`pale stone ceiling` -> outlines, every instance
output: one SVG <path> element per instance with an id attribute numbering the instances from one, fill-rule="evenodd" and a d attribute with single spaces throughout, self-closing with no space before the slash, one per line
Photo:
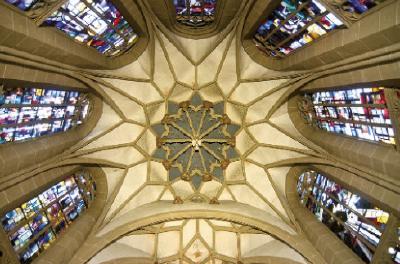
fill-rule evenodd
<path id="1" fill-rule="evenodd" d="M 293 249 L 295 245 L 280 237 L 274 237 L 248 227 L 225 222 L 218 222 L 227 228 L 220 228 L 210 220 L 188 220 L 151 226 L 112 237 L 114 243 L 104 242 L 110 234 L 141 218 L 141 207 L 163 201 L 162 205 L 170 208 L 171 213 L 179 206 L 191 206 L 194 190 L 189 182 L 181 180 L 169 181 L 167 172 L 160 160 L 153 158 L 156 148 L 156 136 L 151 127 L 161 121 L 165 115 L 168 101 L 178 103 L 188 100 L 197 92 L 203 100 L 214 102 L 224 102 L 226 114 L 240 127 L 236 137 L 236 150 L 241 156 L 229 165 L 224 174 L 224 181 L 205 181 L 198 191 L 205 197 L 204 204 L 195 204 L 192 208 L 207 208 L 209 200 L 215 197 L 223 204 L 227 201 L 227 206 L 256 208 L 261 210 L 260 218 L 295 241 L 299 239 L 298 229 L 289 211 L 285 198 L 285 177 L 292 163 L 306 161 L 311 157 L 324 157 L 320 150 L 300 135 L 291 123 L 287 110 L 287 104 L 275 105 L 279 98 L 283 97 L 289 86 L 290 79 L 276 77 L 281 73 L 269 70 L 253 62 L 240 45 L 238 32 L 239 16 L 224 32 L 207 39 L 195 40 L 179 37 L 164 29 L 160 32 L 156 20 L 152 26 L 151 41 L 147 50 L 133 63 L 115 71 L 89 71 L 85 77 L 94 78 L 101 88 L 98 92 L 104 96 L 103 113 L 97 125 L 87 137 L 74 147 L 68 158 L 101 165 L 107 177 L 109 193 L 103 219 L 87 243 L 101 239 L 104 245 L 99 247 L 89 263 L 97 263 L 127 257 L 143 257 L 170 263 L 218 263 L 251 257 L 265 256 L 286 258 L 301 263 L 306 263 L 303 257 Z M 184 205 L 173 205 L 172 201 L 178 196 L 184 200 Z M 196 249 L 205 252 L 197 257 Z M 190 244 L 198 238 L 198 246 Z"/>

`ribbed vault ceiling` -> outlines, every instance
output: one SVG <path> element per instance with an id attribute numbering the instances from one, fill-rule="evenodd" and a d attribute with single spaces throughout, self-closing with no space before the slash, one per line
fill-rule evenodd
<path id="1" fill-rule="evenodd" d="M 302 263 L 308 258 L 297 246 L 302 239 L 288 209 L 285 199 L 285 177 L 291 165 L 324 156 L 319 149 L 302 137 L 296 130 L 290 120 L 285 99 L 283 104 L 277 104 L 279 98 L 285 98 L 289 85 L 293 80 L 281 73 L 269 70 L 253 62 L 240 45 L 240 24 L 242 17 L 238 16 L 222 33 L 207 39 L 193 40 L 179 37 L 168 31 L 154 19 L 151 23 L 151 40 L 147 49 L 137 61 L 120 69 L 111 71 L 85 71 L 84 75 L 96 83 L 97 90 L 104 98 L 102 115 L 93 131 L 63 157 L 64 161 L 99 164 L 105 173 L 108 181 L 108 198 L 103 216 L 95 230 L 84 246 L 92 248 L 87 257 L 92 264 L 123 258 L 137 258 L 172 263 L 219 263 L 223 260 L 233 262 L 247 257 L 284 258 Z M 190 182 L 178 178 L 171 180 L 161 160 L 153 155 L 157 151 L 155 126 L 160 123 L 168 112 L 168 105 L 172 103 L 178 104 L 191 99 L 194 94 L 211 103 L 222 102 L 224 112 L 239 129 L 236 133 L 235 151 L 240 155 L 223 171 L 223 179 L 202 182 L 197 191 Z M 220 222 L 208 219 L 190 219 L 190 215 L 184 215 L 185 221 L 168 221 L 139 228 L 133 224 L 140 222 L 145 215 L 143 207 L 160 202 L 162 206 L 151 207 L 155 216 L 158 208 L 167 208 L 172 219 L 176 207 L 194 204 L 194 208 L 208 210 L 212 205 L 215 210 L 226 205 L 248 209 L 255 212 L 253 216 L 269 226 L 274 234 L 258 231 L 244 223 Z M 222 210 L 215 218 L 226 219 L 230 210 Z M 172 203 L 178 197 L 184 201 L 183 205 Z M 218 200 L 220 204 L 209 205 L 211 199 Z M 196 192 L 200 194 L 202 200 L 193 199 Z"/>

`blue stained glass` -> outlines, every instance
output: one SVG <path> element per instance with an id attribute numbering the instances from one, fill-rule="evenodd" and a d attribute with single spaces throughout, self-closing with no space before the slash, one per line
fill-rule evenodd
<path id="1" fill-rule="evenodd" d="M 10 231 L 19 223 L 25 218 L 23 213 L 20 207 L 15 209 L 10 211 L 6 213 L 4 217 L 2 218 L 1 219 L 2 224 L 6 232 Z"/>
<path id="2" fill-rule="evenodd" d="M 31 221 L 29 221 L 29 225 L 35 236 L 37 234 L 41 231 L 46 227 L 48 223 L 48 219 L 47 218 L 44 214 L 40 213 L 33 217 Z"/>
<path id="3" fill-rule="evenodd" d="M 82 43 L 94 48 L 99 52 L 108 56 L 115 56 L 129 49 L 138 39 L 137 35 L 116 7 L 111 2 L 104 0 L 68 0 L 62 7 L 46 20 L 45 24 L 48 26 L 53 26 L 59 29 L 78 42 Z"/>
<path id="4" fill-rule="evenodd" d="M 27 224 L 21 227 L 9 236 L 9 238 L 14 249 L 15 250 L 17 251 L 18 250 L 28 243 L 33 234 L 28 225 Z"/>
<path id="5" fill-rule="evenodd" d="M 16 124 L 19 116 L 19 109 L 17 108 L 0 108 L 0 125 L 3 125 Z"/>
<path id="6" fill-rule="evenodd" d="M 39 248 L 37 244 L 38 243 L 33 243 L 28 246 L 30 247 L 26 247 L 28 248 L 20 254 L 20 261 L 23 263 L 28 263 L 32 262 L 30 260 L 35 256 L 39 254 Z"/>
<path id="7" fill-rule="evenodd" d="M 348 1 L 343 1 L 342 6 L 341 6 L 343 10 L 350 13 L 361 14 L 365 13 L 379 4 L 385 1 L 386 0 L 346 0 Z"/>
<path id="8" fill-rule="evenodd" d="M 33 138 L 33 126 L 31 125 L 26 125 L 28 126 L 18 127 L 16 128 L 14 136 L 14 140 L 16 141 L 20 141 L 28 139 Z"/>
<path id="9" fill-rule="evenodd" d="M 55 240 L 55 236 L 53 232 L 50 230 L 39 236 L 39 238 L 37 240 L 37 245 L 38 245 L 40 249 L 44 250 L 48 248 L 53 241 Z"/>
<path id="10" fill-rule="evenodd" d="M 21 10 L 26 11 L 28 11 L 33 8 L 36 3 L 42 1 L 30 0 L 7 0 L 5 1 L 17 7 Z"/>

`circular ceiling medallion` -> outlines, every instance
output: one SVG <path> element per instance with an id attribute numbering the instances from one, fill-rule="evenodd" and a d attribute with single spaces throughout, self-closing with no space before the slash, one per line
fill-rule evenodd
<path id="1" fill-rule="evenodd" d="M 169 181 L 181 180 L 190 182 L 195 190 L 198 190 L 203 182 L 214 180 L 224 182 L 224 172 L 232 161 L 239 157 L 238 153 L 235 149 L 236 139 L 236 134 L 240 126 L 232 123 L 231 119 L 224 113 L 224 106 L 223 102 L 213 103 L 204 100 L 196 93 L 189 101 L 185 101 L 178 104 L 173 102 L 168 102 L 168 111 L 160 123 L 153 126 L 157 136 L 157 149 L 154 154 L 154 158 L 160 160 L 169 174 Z"/>

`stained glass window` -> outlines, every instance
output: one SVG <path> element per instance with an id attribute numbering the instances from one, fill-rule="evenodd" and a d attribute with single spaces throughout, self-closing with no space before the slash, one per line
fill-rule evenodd
<path id="1" fill-rule="evenodd" d="M 124 52 L 134 45 L 138 41 L 138 36 L 117 8 L 108 0 L 69 0 L 50 16 L 43 13 L 45 19 L 41 26 L 50 26 L 55 27 L 60 30 L 73 39 L 78 42 L 94 48 L 99 52 L 107 56 L 115 56 Z M 50 0 L 4 0 L 25 12 L 41 8 L 45 5 L 55 5 L 59 2 Z M 48 9 L 44 9 L 44 12 Z"/>
<path id="2" fill-rule="evenodd" d="M 256 46 L 270 56 L 279 58 L 285 56 L 328 33 L 333 30 L 343 26 L 343 22 L 337 17 L 326 9 L 326 7 L 316 0 L 307 1 L 305 0 L 283 0 L 280 4 L 266 19 L 259 27 L 254 35 L 254 39 Z"/>
<path id="3" fill-rule="evenodd" d="M 16 88 L 5 88 L 4 94 L 0 94 L 0 144 L 10 142 L 30 139 L 67 130 L 82 123 L 88 114 L 89 101 L 86 94 L 75 91 L 69 91 L 52 89 L 32 88 L 24 88 L 18 87 Z"/>
<path id="4" fill-rule="evenodd" d="M 15 6 L 21 10 L 24 11 L 29 11 L 35 9 L 43 4 L 43 1 L 41 0 L 5 0 L 6 2 Z"/>
<path id="5" fill-rule="evenodd" d="M 334 233 L 366 263 L 370 263 L 379 243 L 389 217 L 388 213 L 380 209 L 363 197 L 346 189 L 318 172 L 312 171 L 308 171 L 300 175 L 297 186 L 297 191 L 300 197 L 301 203 L 310 211 L 314 214 L 317 219 L 323 223 Z"/>
<path id="6" fill-rule="evenodd" d="M 138 39 L 138 36 L 119 11 L 112 3 L 106 0 L 69 0 L 56 11 L 52 16 L 48 17 L 44 23 L 47 26 L 54 26 L 78 42 L 94 48 L 99 52 L 108 56 L 113 56 L 118 55 L 125 51 L 135 44 Z"/>
<path id="7" fill-rule="evenodd" d="M 308 105 L 308 109 L 306 106 L 301 109 L 308 117 L 309 121 L 313 121 L 319 127 L 327 131 L 365 139 L 393 144 L 395 144 L 395 137 L 385 95 L 385 89 L 382 87 L 376 87 L 372 88 L 360 88 L 344 90 L 330 91 L 323 91 L 305 95 L 304 100 L 304 105 Z"/>
<path id="8" fill-rule="evenodd" d="M 190 26 L 197 27 L 204 26 L 213 22 L 214 20 L 215 13 L 217 0 L 173 0 L 174 5 L 176 10 L 176 18 L 179 23 L 184 24 Z"/>
<path id="9" fill-rule="evenodd" d="M 1 220 L 2 226 L 8 237 L 14 250 L 22 263 L 29 263 L 51 245 L 69 226 L 76 219 L 88 208 L 95 196 L 96 187 L 91 175 L 85 172 L 78 172 L 57 183 L 45 191 L 2 216 Z"/>
<path id="10" fill-rule="evenodd" d="M 387 0 L 345 0 L 341 1 L 332 1 L 332 5 L 338 8 L 343 14 L 347 18 L 355 20 L 360 18 L 362 14 L 364 14 L 382 3 Z"/>

